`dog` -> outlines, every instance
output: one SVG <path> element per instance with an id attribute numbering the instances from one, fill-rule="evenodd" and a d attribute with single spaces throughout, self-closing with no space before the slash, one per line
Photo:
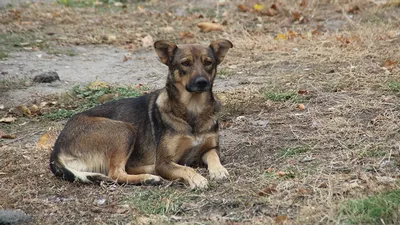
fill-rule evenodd
<path id="1" fill-rule="evenodd" d="M 112 101 L 75 115 L 69 120 L 59 135 L 56 141 L 50 157 L 50 168 L 55 175 L 69 181 L 78 181 L 88 183 L 106 181 L 133 184 L 156 184 L 161 182 L 162 178 L 170 180 L 183 180 L 193 189 L 200 189 L 208 187 L 208 180 L 189 166 L 203 164 L 207 166 L 210 178 L 216 180 L 228 178 L 228 172 L 221 164 L 219 156 L 219 126 L 217 118 L 217 114 L 221 107 L 221 103 L 215 97 L 212 90 L 217 68 L 233 45 L 229 40 L 222 39 L 214 41 L 208 46 L 193 44 L 177 45 L 172 42 L 161 40 L 154 43 L 154 48 L 162 63 L 169 67 L 166 87 L 136 98 L 129 98 Z"/>

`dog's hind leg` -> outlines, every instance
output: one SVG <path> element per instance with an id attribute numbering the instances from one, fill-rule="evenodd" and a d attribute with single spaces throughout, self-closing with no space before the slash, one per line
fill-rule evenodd
<path id="1" fill-rule="evenodd" d="M 152 171 L 141 171 L 137 170 L 136 172 L 145 172 L 141 174 L 135 173 L 137 174 L 128 174 L 125 169 L 125 163 L 127 160 L 126 158 L 122 158 L 120 154 L 116 154 L 111 157 L 110 162 L 110 167 L 108 175 L 109 177 L 118 183 L 139 184 L 157 184 L 161 182 L 161 177 L 147 173 Z M 127 172 L 133 172 L 131 171 L 127 170 L 129 171 Z"/>
<path id="2" fill-rule="evenodd" d="M 154 163 L 153 165 L 152 165 L 148 165 L 133 167 L 127 167 L 126 170 L 128 174 L 156 174 L 155 167 Z"/>

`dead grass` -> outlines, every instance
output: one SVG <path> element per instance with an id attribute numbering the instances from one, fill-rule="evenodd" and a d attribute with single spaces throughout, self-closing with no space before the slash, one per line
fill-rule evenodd
<path id="1" fill-rule="evenodd" d="M 24 125 L 10 125 L 9 131 L 18 131 L 19 141 L 1 141 L 0 174 L 0 190 L 8 195 L 0 196 L 0 207 L 21 209 L 35 216 L 39 223 L 120 223 L 134 221 L 138 223 L 221 223 L 238 222 L 252 224 L 270 224 L 284 221 L 295 224 L 338 223 L 349 223 L 354 220 L 348 214 L 344 215 L 342 209 L 351 199 L 378 198 L 383 190 L 397 192 L 400 160 L 400 116 L 398 83 L 400 79 L 399 66 L 384 66 L 387 60 L 399 62 L 399 8 L 392 6 L 378 6 L 362 1 L 323 1 L 309 0 L 306 9 L 288 0 L 278 16 L 271 17 L 239 12 L 233 3 L 220 4 L 214 14 L 199 15 L 203 11 L 195 10 L 183 17 L 178 9 L 193 8 L 190 4 L 183 5 L 178 1 L 166 6 L 149 2 L 143 3 L 144 11 L 129 3 L 126 8 L 71 8 L 52 5 L 32 4 L 25 8 L 8 11 L 0 16 L 0 32 L 34 32 L 49 44 L 57 45 L 106 43 L 123 47 L 142 47 L 141 38 L 149 34 L 155 39 L 170 39 L 183 43 L 179 35 L 179 31 L 191 31 L 197 41 L 204 42 L 223 37 L 232 40 L 234 47 L 222 66 L 227 78 L 244 81 L 240 87 L 218 93 L 225 106 L 222 116 L 221 144 L 223 161 L 231 175 L 229 182 L 212 185 L 210 189 L 202 192 L 190 192 L 182 184 L 166 183 L 160 187 L 116 186 L 89 186 L 64 182 L 54 178 L 47 168 L 48 152 L 36 150 L 33 144 L 49 125 L 30 122 Z M 272 101 L 266 93 L 296 93 L 300 90 L 307 90 L 304 111 L 297 109 L 297 101 Z M 196 26 L 197 22 L 213 20 L 220 22 L 226 21 L 225 33 L 201 33 Z M 304 23 L 293 22 L 291 12 L 300 10 L 309 20 Z M 278 33 L 288 35 L 289 40 L 274 40 Z M 354 14 L 347 12 L 356 4 L 361 10 Z M 398 218 L 398 211 L 394 209 L 390 218 Z M 164 31 L 167 26 L 173 27 L 173 32 Z"/>

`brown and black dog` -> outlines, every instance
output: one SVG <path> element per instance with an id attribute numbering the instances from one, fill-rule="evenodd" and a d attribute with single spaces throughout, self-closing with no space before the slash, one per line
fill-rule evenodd
<path id="1" fill-rule="evenodd" d="M 160 176 L 166 179 L 173 180 L 183 179 L 193 188 L 205 188 L 208 184 L 207 179 L 188 166 L 202 162 L 207 165 L 211 179 L 222 179 L 228 176 L 227 170 L 221 165 L 218 153 L 219 147 L 218 121 L 216 115 L 220 108 L 220 102 L 213 96 L 212 88 L 217 69 L 217 65 L 221 63 L 229 49 L 233 47 L 232 43 L 227 40 L 218 40 L 213 42 L 208 46 L 194 44 L 178 46 L 171 42 L 162 40 L 155 42 L 154 47 L 161 61 L 169 67 L 169 72 L 165 88 L 150 93 L 136 98 L 130 98 L 113 101 L 96 107 L 76 115 L 69 120 L 57 139 L 50 160 L 50 166 L 53 173 L 57 176 L 70 181 L 78 180 L 82 182 L 111 181 L 134 184 L 147 183 L 156 183 L 161 180 Z"/>

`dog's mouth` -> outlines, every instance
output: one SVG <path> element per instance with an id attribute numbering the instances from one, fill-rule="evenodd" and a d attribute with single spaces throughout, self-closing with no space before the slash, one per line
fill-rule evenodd
<path id="1" fill-rule="evenodd" d="M 211 85 L 204 86 L 200 87 L 192 85 L 186 85 L 186 90 L 191 93 L 200 93 L 209 91 L 211 89 Z"/>

